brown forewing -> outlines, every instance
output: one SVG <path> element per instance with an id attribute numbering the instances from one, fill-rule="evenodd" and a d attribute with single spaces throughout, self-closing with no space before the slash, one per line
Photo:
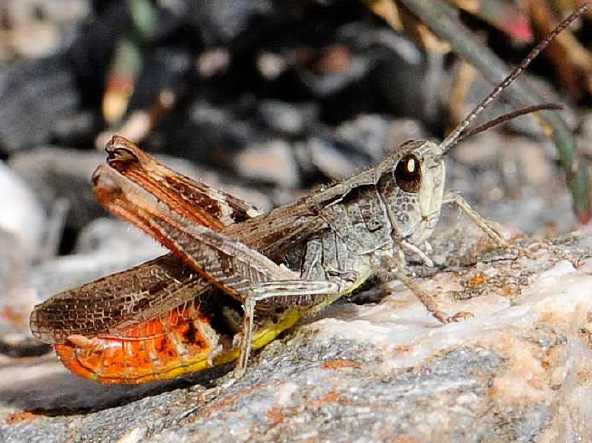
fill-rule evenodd
<path id="1" fill-rule="evenodd" d="M 30 326 L 34 336 L 45 342 L 54 343 L 64 342 L 69 335 L 82 335 L 88 337 L 109 331 L 114 327 L 150 319 L 164 311 L 177 307 L 185 300 L 193 299 L 209 287 L 196 273 L 181 265 L 177 259 L 170 255 L 165 255 L 125 271 L 113 274 L 86 284 L 78 288 L 66 291 L 56 295 L 35 308 L 30 319 Z"/>
<path id="2" fill-rule="evenodd" d="M 120 136 L 115 136 L 106 144 L 107 165 L 154 196 L 161 201 L 165 202 L 172 210 L 189 220 L 217 231 L 229 225 L 242 222 L 261 213 L 257 209 L 245 202 L 231 195 L 191 179 L 168 168 L 131 142 Z"/>

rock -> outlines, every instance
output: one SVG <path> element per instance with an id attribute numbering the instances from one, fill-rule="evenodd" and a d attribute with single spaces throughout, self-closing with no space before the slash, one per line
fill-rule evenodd
<path id="1" fill-rule="evenodd" d="M 7 231 L 14 234 L 19 243 L 17 247 L 22 255 L 29 260 L 35 256 L 36 249 L 40 248 L 44 233 L 44 223 L 46 219 L 46 215 L 31 187 L 16 173 L 0 160 L 0 188 L 2 192 L 2 198 L 0 198 L 0 229 Z M 12 251 L 5 249 L 6 253 Z"/>
<path id="2" fill-rule="evenodd" d="M 2 105 L 0 112 L 0 151 L 11 152 L 39 144 L 48 142 L 54 125 L 77 109 L 80 99 L 75 80 L 67 61 L 62 55 L 58 55 L 38 60 L 16 64 L 0 71 L 0 101 Z"/>
<path id="3" fill-rule="evenodd" d="M 183 50 L 177 50 L 169 48 L 157 49 L 146 56 L 145 65 L 136 82 L 134 93 L 130 98 L 127 112 L 129 113 L 135 110 L 147 110 L 154 106 L 158 103 L 159 97 L 165 91 L 173 92 L 175 96 L 178 94 L 183 78 L 187 76 L 191 66 L 191 55 Z"/>
<path id="4" fill-rule="evenodd" d="M 298 73 L 303 82 L 317 98 L 330 98 L 345 91 L 350 87 L 355 85 L 363 79 L 368 73 L 371 66 L 370 60 L 362 54 L 360 55 L 353 54 L 349 46 L 340 44 L 336 44 L 319 51 L 311 50 L 310 66 L 302 66 Z"/>
<path id="5" fill-rule="evenodd" d="M 98 112 L 83 111 L 67 116 L 57 122 L 52 131 L 56 140 L 60 140 L 60 145 L 67 146 L 92 146 L 96 136 L 103 124 L 102 116 Z"/>
<path id="6" fill-rule="evenodd" d="M 161 130 L 166 133 L 166 153 L 200 163 L 209 163 L 218 167 L 229 166 L 235 153 L 243 148 L 249 143 L 259 139 L 257 131 L 246 117 L 237 116 L 235 110 L 230 106 L 222 106 L 199 99 L 194 101 L 188 111 L 189 115 L 179 115 L 174 112 L 164 118 Z"/>
<path id="7" fill-rule="evenodd" d="M 123 221 L 106 218 L 100 218 L 88 224 L 81 232 L 74 249 L 74 254 L 90 254 L 98 252 L 109 251 L 113 252 L 114 257 L 121 254 L 132 253 L 143 250 L 156 254 L 163 251 L 160 247 L 158 247 L 155 241 L 138 229 Z"/>
<path id="8" fill-rule="evenodd" d="M 348 146 L 338 146 L 337 140 L 317 137 L 312 137 L 307 141 L 306 146 L 311 163 L 318 170 L 322 172 L 325 176 L 335 180 L 349 177 L 369 163 L 368 157 L 361 159 L 362 156 L 353 152 L 346 152 Z"/>
<path id="9" fill-rule="evenodd" d="M 22 244 L 14 233 L 0 228 L 0 260 L 0 295 L 0 301 L 4 299 L 7 292 L 14 286 L 19 275 L 21 275 L 28 264 L 21 250 Z"/>
<path id="10" fill-rule="evenodd" d="M 37 303 L 58 292 L 75 287 L 84 283 L 112 273 L 124 270 L 162 254 L 167 253 L 156 242 L 137 229 L 131 227 L 125 222 L 108 219 L 99 219 L 89 224 L 81 233 L 73 254 L 57 257 L 32 268 L 29 285 L 37 295 Z"/>
<path id="11" fill-rule="evenodd" d="M 334 135 L 328 135 L 324 137 L 312 136 L 304 143 L 298 143 L 296 149 L 301 169 L 307 172 L 311 169 L 309 163 L 326 176 L 335 179 L 349 178 L 352 174 L 380 161 L 384 157 L 385 153 L 397 148 L 400 144 L 411 139 L 420 139 L 425 138 L 425 132 L 416 121 L 408 119 L 390 119 L 384 116 L 375 114 L 365 114 L 344 122 L 336 128 Z"/>
<path id="12" fill-rule="evenodd" d="M 369 157 L 372 161 L 376 162 L 383 158 L 385 153 L 389 147 L 389 132 L 391 120 L 384 116 L 368 114 L 364 114 L 343 123 L 336 129 L 336 134 L 339 139 L 349 142 L 355 147 L 364 155 Z"/>
<path id="13" fill-rule="evenodd" d="M 269 128 L 287 136 L 294 136 L 302 134 L 313 125 L 314 125 L 318 118 L 318 106 L 313 103 L 295 104 L 274 100 L 263 100 L 258 107 L 258 111 L 261 119 Z"/>
<path id="14" fill-rule="evenodd" d="M 94 197 L 90 184 L 90 177 L 95 168 L 106 159 L 103 152 L 81 151 L 51 146 L 43 146 L 26 152 L 19 153 L 11 157 L 9 164 L 28 184 L 39 198 L 47 211 L 51 209 L 57 199 L 63 199 L 68 202 L 69 208 L 66 224 L 69 228 L 79 229 L 104 213 Z"/>
<path id="15" fill-rule="evenodd" d="M 493 131 L 487 131 L 487 132 L 476 135 L 459 144 L 453 148 L 452 155 L 458 161 L 469 166 L 480 167 L 484 169 L 490 167 L 495 164 L 505 141 L 499 132 Z"/>
<path id="16" fill-rule="evenodd" d="M 47 257 L 45 261 L 32 265 L 24 260 L 18 242 L 11 244 L 10 240 L 15 238 L 0 235 L 0 248 L 3 252 L 0 256 L 0 354 L 23 357 L 47 352 L 47 347 L 32 339 L 28 324 L 29 314 L 33 306 L 60 291 L 74 287 L 109 274 L 127 269 L 142 262 L 165 253 L 153 240 L 138 230 L 130 228 L 126 223 L 108 219 L 98 219 L 82 231 L 73 254 L 56 257 Z"/>
<path id="17" fill-rule="evenodd" d="M 210 46 L 223 43 L 228 43 L 240 35 L 249 28 L 249 22 L 254 21 L 262 15 L 268 15 L 275 10 L 273 3 L 267 0 L 259 0 L 243 3 L 237 3 L 233 1 L 225 0 L 219 1 L 215 5 L 207 1 L 199 0 L 195 0 L 188 3 L 190 7 L 189 13 L 194 24 L 200 31 L 206 45 Z"/>
<path id="18" fill-rule="evenodd" d="M 26 326 L 23 320 L 32 305 L 22 304 L 25 297 L 21 297 L 21 291 L 25 286 L 26 281 L 30 264 L 29 257 L 24 253 L 22 242 L 13 233 L 4 230 L 0 228 L 0 337 L 6 333 L 24 329 Z"/>
<path id="19" fill-rule="evenodd" d="M 408 118 L 398 118 L 391 121 L 391 123 L 387 137 L 387 144 L 389 149 L 393 149 L 410 140 L 417 140 L 429 138 L 424 127 L 416 120 Z"/>
<path id="20" fill-rule="evenodd" d="M 504 175 L 505 182 L 517 188 L 520 182 L 524 183 L 528 186 L 539 187 L 544 186 L 549 183 L 556 180 L 555 173 L 551 159 L 545 151 L 544 146 L 524 137 L 509 137 L 504 144 L 504 149 L 503 154 L 500 159 L 500 169 Z"/>
<path id="21" fill-rule="evenodd" d="M 245 376 L 229 387 L 210 387 L 207 374 L 181 382 L 134 387 L 102 386 L 76 378 L 55 363 L 31 360 L 18 365 L 0 364 L 0 432 L 5 442 L 33 439 L 113 441 L 127 438 L 133 441 L 275 441 L 279 440 L 366 441 L 398 440 L 451 442 L 504 441 L 589 441 L 592 437 L 590 373 L 592 369 L 592 274 L 592 235 L 576 233 L 537 248 L 532 244 L 532 257 L 518 257 L 511 251 L 495 250 L 474 256 L 472 265 L 433 271 L 431 276 L 417 277 L 418 285 L 436 295 L 445 312 L 471 311 L 473 319 L 444 325 L 437 322 L 410 292 L 391 282 L 387 287 L 392 292 L 378 303 L 363 305 L 344 303 L 332 305 L 322 316 L 299 327 L 255 356 Z"/>
<path id="22" fill-rule="evenodd" d="M 277 138 L 266 143 L 260 143 L 248 146 L 236 156 L 234 166 L 240 175 L 251 179 L 255 179 L 276 184 L 285 187 L 297 187 L 300 182 L 297 166 L 289 144 Z"/>
<path id="23" fill-rule="evenodd" d="M 60 50 L 68 40 L 68 36 L 73 33 L 73 28 L 90 14 L 90 5 L 88 0 L 57 0 L 49 3 L 37 0 L 22 1 L 14 0 L 6 0 L 1 3 L 4 20 L 2 41 L 0 41 L 0 60 L 38 58 L 53 54 Z"/>
<path id="24" fill-rule="evenodd" d="M 28 285 L 28 280 L 31 263 L 31 259 L 22 242 L 14 233 L 0 229 L 0 367 L 3 355 L 18 357 L 43 354 L 48 352 L 48 347 L 32 338 L 28 325 L 28 316 L 35 302 L 35 295 Z"/>

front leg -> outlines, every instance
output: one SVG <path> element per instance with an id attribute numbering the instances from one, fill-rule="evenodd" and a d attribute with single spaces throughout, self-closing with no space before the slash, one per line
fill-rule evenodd
<path id="1" fill-rule="evenodd" d="M 399 241 L 399 243 L 403 248 L 414 253 L 419 256 L 419 257 L 426 266 L 430 267 L 434 267 L 434 264 L 427 254 L 423 252 L 420 248 L 404 240 Z M 403 264 L 405 262 L 405 258 L 402 248 L 401 251 L 401 260 Z M 426 242 L 429 248 L 428 250 L 431 251 L 431 246 Z"/>
<path id="2" fill-rule="evenodd" d="M 402 263 L 397 263 L 396 259 L 392 257 L 382 257 L 386 260 L 386 264 L 389 269 L 384 275 L 395 278 L 405 285 L 417 298 L 434 317 L 442 323 L 448 323 L 462 321 L 472 317 L 471 313 L 462 311 L 452 315 L 447 314 L 441 310 L 435 297 L 422 289 L 407 271 Z"/>
<path id="3" fill-rule="evenodd" d="M 469 204 L 461 195 L 453 192 L 449 192 L 444 196 L 443 203 L 452 203 L 459 209 L 477 226 L 482 230 L 495 242 L 497 246 L 506 248 L 510 247 L 510 243 L 504 239 L 503 235 L 498 230 L 490 221 L 483 217 L 475 210 Z"/>

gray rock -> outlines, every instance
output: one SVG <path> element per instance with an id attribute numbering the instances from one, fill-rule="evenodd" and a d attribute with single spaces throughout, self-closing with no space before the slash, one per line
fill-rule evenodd
<path id="1" fill-rule="evenodd" d="M 25 285 L 30 263 L 27 257 L 24 255 L 22 242 L 12 233 L 4 230 L 0 228 L 0 338 L 5 334 L 26 328 L 27 326 L 23 319 L 31 308 L 30 304 L 22 303 L 22 299 L 19 295 Z"/>
<path id="2" fill-rule="evenodd" d="M 28 280 L 31 262 L 22 241 L 13 233 L 0 229 L 0 362 L 3 354 L 17 357 L 43 354 L 48 352 L 48 347 L 32 339 L 28 326 L 28 316 L 35 301 L 35 294 L 28 285 Z"/>
<path id="3" fill-rule="evenodd" d="M 104 213 L 94 197 L 90 184 L 90 177 L 95 168 L 106 159 L 103 152 L 85 151 L 47 146 L 42 146 L 27 152 L 19 153 L 11 157 L 9 164 L 14 170 L 18 172 L 33 190 L 44 206 L 48 210 L 53 206 L 56 200 L 63 199 L 68 202 L 69 208 L 66 225 L 75 229 L 79 229 Z"/>
<path id="4" fill-rule="evenodd" d="M 241 34 L 249 29 L 249 22 L 263 15 L 268 15 L 275 10 L 273 3 L 267 0 L 259 0 L 251 2 L 237 2 L 225 0 L 219 2 L 214 5 L 208 1 L 198 0 L 188 1 L 189 9 L 188 13 L 195 25 L 199 28 L 206 43 L 210 45 L 230 42 Z"/>
<path id="5" fill-rule="evenodd" d="M 248 146 L 243 150 L 237 154 L 234 160 L 234 167 L 240 175 L 248 178 L 255 179 L 276 184 L 285 187 L 297 187 L 300 183 L 300 179 L 297 166 L 289 144 L 281 139 L 275 139 L 265 143 L 258 143 Z"/>
<path id="6" fill-rule="evenodd" d="M 389 131 L 392 120 L 380 115 L 372 114 L 365 114 L 343 123 L 336 129 L 336 135 L 342 140 L 349 142 L 363 154 L 370 157 L 373 161 L 377 161 L 383 158 L 385 152 L 389 147 Z"/>
<path id="7" fill-rule="evenodd" d="M 61 119 L 74 112 L 78 107 L 80 98 L 75 79 L 68 61 L 62 54 L 42 59 L 15 64 L 6 69 L 0 71 L 0 100 L 2 104 L 0 111 L 0 150 L 7 152 L 12 152 L 39 144 L 48 142 L 54 125 Z"/>
<path id="8" fill-rule="evenodd" d="M 51 295 L 112 273 L 121 271 L 167 252 L 145 234 L 123 222 L 109 219 L 99 219 L 89 224 L 81 233 L 73 254 L 54 258 L 34 267 L 31 271 L 28 284 L 35 292 L 39 301 L 44 300 Z"/>
<path id="9" fill-rule="evenodd" d="M 348 155 L 337 147 L 333 140 L 316 137 L 312 137 L 306 142 L 306 146 L 312 165 L 326 176 L 335 179 L 343 179 L 351 176 L 357 171 L 365 164 L 358 158 Z"/>
<path id="10" fill-rule="evenodd" d="M 208 163 L 217 167 L 227 167 L 231 162 L 235 153 L 250 143 L 261 140 L 260 128 L 256 128 L 248 118 L 237 114 L 235 109 L 231 106 L 221 106 L 202 99 L 196 99 L 191 105 L 188 117 L 169 119 L 169 126 L 167 140 L 167 152 L 172 155 L 184 158 L 200 163 Z"/>
<path id="11" fill-rule="evenodd" d="M 318 118 L 319 111 L 318 106 L 313 103 L 296 104 L 275 100 L 263 100 L 258 107 L 258 111 L 262 120 L 269 128 L 289 136 L 293 136 L 302 134 L 314 124 Z"/>
<path id="12" fill-rule="evenodd" d="M 56 441 L 280 441 L 312 440 L 327 441 L 391 441 L 396 440 L 449 442 L 506 441 L 589 441 L 592 437 L 590 370 L 592 290 L 592 235 L 576 233 L 560 240 L 540 246 L 531 245 L 532 257 L 519 257 L 508 251 L 479 252 L 471 266 L 450 267 L 417 280 L 424 289 L 435 294 L 446 312 L 471 311 L 475 317 L 464 322 L 442 325 L 432 318 L 410 292 L 393 283 L 386 287 L 391 293 L 378 303 L 365 305 L 335 304 L 319 319 L 305 323 L 255 356 L 245 377 L 228 387 L 210 387 L 208 374 L 184 382 L 131 387 L 101 386 L 76 378 L 48 359 L 0 365 L 0 436 L 3 441 L 43 440 Z"/>

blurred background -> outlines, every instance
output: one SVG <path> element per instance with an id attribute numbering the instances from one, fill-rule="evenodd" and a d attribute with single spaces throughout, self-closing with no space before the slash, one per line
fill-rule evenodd
<path id="1" fill-rule="evenodd" d="M 153 0 L 1 0 L 0 11 L 0 366 L 20 357 L 44 354 L 48 348 L 30 339 L 27 324 L 31 306 L 59 291 L 128 267 L 163 252 L 159 247 L 126 224 L 110 218 L 94 199 L 90 185 L 91 171 L 106 158 L 102 146 L 115 133 L 128 137 L 178 171 L 243 198 L 265 211 L 299 197 L 314 187 L 345 178 L 380 161 L 386 153 L 408 139 L 444 137 L 508 71 L 501 61 L 513 66 L 579 2 L 552 0 L 349 1 L 343 0 Z M 529 68 L 525 84 L 509 90 L 480 121 L 516 108 L 527 99 L 530 103 L 553 102 L 565 106 L 558 121 L 537 122 L 531 115 L 473 137 L 455 148 L 448 161 L 448 189 L 459 191 L 485 215 L 503 224 L 511 233 L 547 237 L 571 231 L 590 219 L 587 163 L 592 153 L 592 58 L 591 49 L 592 16 L 586 15 L 564 33 Z M 467 223 L 455 213 L 446 213 L 442 228 Z M 433 20 L 463 38 L 455 42 L 434 27 Z M 544 135 L 566 133 L 561 143 Z"/>

